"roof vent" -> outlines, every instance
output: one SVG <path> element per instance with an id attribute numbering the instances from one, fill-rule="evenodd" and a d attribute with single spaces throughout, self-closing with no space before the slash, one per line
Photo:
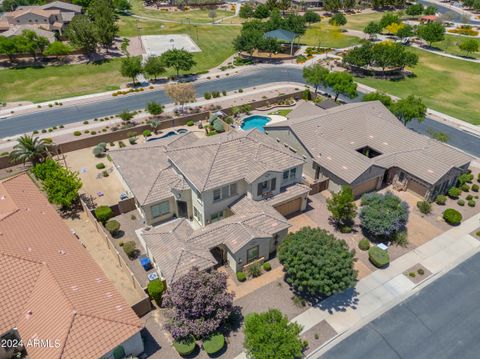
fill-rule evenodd
<path id="1" fill-rule="evenodd" d="M 74 291 L 78 291 L 79 290 L 78 286 L 71 286 L 71 289 Z"/>
<path id="2" fill-rule="evenodd" d="M 67 253 L 62 249 L 57 252 L 61 255 L 65 255 Z"/>
<path id="3" fill-rule="evenodd" d="M 349 168 L 346 166 L 342 166 L 343 169 L 346 170 Z"/>
<path id="4" fill-rule="evenodd" d="M 0 198 L 0 200 L 5 200 L 6 198 L 6 197 L 2 195 Z"/>
<path id="5" fill-rule="evenodd" d="M 325 157 L 329 160 L 331 160 L 333 159 L 329 156 Z"/>

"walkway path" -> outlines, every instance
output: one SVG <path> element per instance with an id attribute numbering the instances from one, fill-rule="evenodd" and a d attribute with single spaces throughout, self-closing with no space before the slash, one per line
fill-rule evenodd
<path id="1" fill-rule="evenodd" d="M 131 17 L 144 20 L 162 22 L 170 23 L 185 24 L 191 25 L 206 26 L 210 25 L 211 26 L 215 25 L 226 26 L 240 26 L 243 24 L 225 24 L 221 22 L 223 21 L 234 17 L 237 15 L 234 15 L 218 19 L 214 23 L 208 22 L 197 22 L 182 20 L 176 20 L 162 19 L 145 16 L 139 15 L 131 15 Z"/>
<path id="2" fill-rule="evenodd" d="M 339 335 L 322 347 L 316 349 L 309 357 L 316 358 L 355 331 L 408 297 L 418 292 L 421 288 L 448 271 L 455 266 L 480 251 L 480 240 L 475 238 L 470 234 L 480 228 L 480 212 L 459 226 L 453 228 L 392 262 L 388 268 L 376 271 L 360 280 L 354 289 L 332 297 L 309 309 L 292 320 L 303 326 L 303 333 L 323 321 L 327 322 Z M 433 274 L 417 286 L 402 273 L 418 264 L 420 264 Z M 236 359 L 246 358 L 245 354 L 241 353 Z"/>

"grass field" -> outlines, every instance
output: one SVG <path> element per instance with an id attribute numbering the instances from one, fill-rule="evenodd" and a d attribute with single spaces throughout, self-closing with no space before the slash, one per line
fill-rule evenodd
<path id="1" fill-rule="evenodd" d="M 206 10 L 195 9 L 184 11 L 166 11 L 151 9 L 146 9 L 143 4 L 143 0 L 131 0 L 132 8 L 132 12 L 137 15 L 146 16 L 159 19 L 165 20 L 178 21 L 188 23 L 190 18 L 190 22 L 205 23 L 211 23 L 213 19 L 209 17 L 209 10 L 205 9 Z M 218 20 L 225 17 L 234 15 L 234 11 L 216 10 L 216 16 L 214 20 Z"/>
<path id="2" fill-rule="evenodd" d="M 119 74 L 120 60 L 116 59 L 100 64 L 67 65 L 52 67 L 0 70 L 0 101 L 28 101 L 39 102 L 111 90 L 118 88 L 130 80 L 123 77 Z M 189 34 L 203 51 L 194 54 L 197 65 L 191 70 L 195 72 L 207 70 L 218 65 L 235 52 L 231 41 L 240 31 L 240 27 L 216 26 L 200 26 L 196 27 L 172 23 L 164 23 L 148 21 L 137 21 L 142 35 L 153 34 L 180 33 Z M 120 36 L 135 36 L 137 32 L 134 18 L 129 17 L 120 17 Z M 198 40 L 196 38 L 198 28 Z M 175 74 L 171 70 L 169 74 Z"/>
<path id="3" fill-rule="evenodd" d="M 438 48 L 446 52 L 454 55 L 463 56 L 468 55 L 463 51 L 458 48 L 458 44 L 462 43 L 467 37 L 451 35 L 446 34 L 444 40 L 440 42 L 434 43 L 433 46 Z M 471 57 L 480 58 L 480 52 L 472 53 L 467 56 Z M 475 39 L 479 44 L 480 46 L 480 39 Z"/>
<path id="4" fill-rule="evenodd" d="M 399 81 L 390 81 L 368 78 L 356 78 L 359 82 L 385 92 L 401 97 L 405 97 L 411 94 L 421 96 L 428 107 L 445 113 L 476 125 L 480 125 L 480 108 L 478 104 L 480 100 L 479 84 L 480 80 L 480 64 L 447 58 L 412 48 L 411 50 L 418 54 L 420 63 L 412 70 L 416 76 Z"/>
<path id="5" fill-rule="evenodd" d="M 369 22 L 373 21 L 378 22 L 381 18 L 386 12 L 373 12 L 371 13 L 366 13 L 350 15 L 347 15 L 347 24 L 343 27 L 347 29 L 357 30 L 362 31 Z"/>
<path id="6" fill-rule="evenodd" d="M 315 24 L 309 27 L 304 35 L 300 39 L 300 43 L 312 46 L 317 46 L 337 48 L 342 48 L 354 45 L 359 43 L 360 39 L 356 37 L 350 36 L 343 34 L 339 28 L 323 23 L 318 23 L 320 24 Z"/>

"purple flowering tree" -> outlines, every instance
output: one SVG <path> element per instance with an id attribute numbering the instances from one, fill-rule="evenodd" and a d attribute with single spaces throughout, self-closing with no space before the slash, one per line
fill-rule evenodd
<path id="1" fill-rule="evenodd" d="M 166 325 L 167 328 L 175 339 L 180 339 L 192 335 L 196 338 L 203 338 L 216 331 L 235 313 L 240 310 L 233 305 L 234 294 L 227 291 L 227 277 L 224 273 L 220 273 L 216 271 L 209 272 L 201 271 L 197 268 L 192 268 L 187 274 L 172 284 L 164 297 L 163 304 L 171 309 L 167 315 L 169 319 Z"/>

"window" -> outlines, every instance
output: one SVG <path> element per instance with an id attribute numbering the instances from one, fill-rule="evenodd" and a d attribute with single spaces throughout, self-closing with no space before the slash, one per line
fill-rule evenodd
<path id="1" fill-rule="evenodd" d="M 258 245 L 256 246 L 251 248 L 247 250 L 247 263 L 249 263 L 257 259 L 258 259 L 259 255 L 259 247 Z"/>
<path id="2" fill-rule="evenodd" d="M 199 210 L 195 207 L 193 207 L 193 213 L 195 218 L 200 222 L 201 222 L 201 216 Z"/>
<path id="3" fill-rule="evenodd" d="M 215 189 L 213 192 L 213 201 L 215 202 L 237 195 L 237 183 L 232 183 L 234 184 L 227 185 L 220 188 Z"/>
<path id="4" fill-rule="evenodd" d="M 219 212 L 215 213 L 211 215 L 211 222 L 217 221 L 223 218 L 224 216 L 223 210 Z"/>
<path id="5" fill-rule="evenodd" d="M 158 204 L 152 206 L 151 209 L 152 218 L 157 218 L 167 214 L 170 212 L 169 206 L 169 202 L 167 201 L 165 201 Z"/>
<path id="6" fill-rule="evenodd" d="M 276 187 L 276 178 L 273 178 L 271 181 L 271 186 L 270 190 L 273 191 L 275 191 Z"/>
<path id="7" fill-rule="evenodd" d="M 296 168 L 294 168 L 290 170 L 290 178 L 292 179 L 296 177 Z"/>
<path id="8" fill-rule="evenodd" d="M 289 170 L 285 171 L 283 173 L 283 180 L 286 181 L 288 180 L 289 176 Z"/>

